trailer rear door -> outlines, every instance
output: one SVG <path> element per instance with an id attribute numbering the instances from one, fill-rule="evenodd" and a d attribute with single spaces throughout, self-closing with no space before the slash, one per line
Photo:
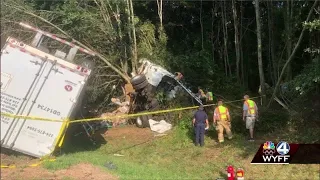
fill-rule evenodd
<path id="1" fill-rule="evenodd" d="M 25 49 L 29 52 L 39 55 L 42 58 L 43 66 L 31 90 L 25 104 L 19 114 L 29 116 L 41 117 L 62 120 L 69 118 L 79 98 L 90 72 L 85 73 L 81 72 L 82 68 L 74 64 L 58 59 L 31 47 L 27 46 Z M 2 146 L 36 157 L 41 157 L 50 154 L 54 149 L 64 129 L 64 122 L 60 122 L 28 120 L 22 118 L 14 122 L 9 132 L 5 138 L 1 137 L 4 141 Z M 9 71 L 17 72 L 16 76 L 26 76 L 23 74 L 30 74 L 28 68 L 23 68 L 26 72 L 17 71 L 21 65 L 19 66 L 15 65 L 16 59 L 4 58 L 11 60 L 12 64 L 8 63 L 2 67 L 3 71 L 8 71 L 9 67 L 13 68 Z M 21 89 L 22 86 L 18 85 L 14 89 Z M 24 56 L 20 61 L 27 61 Z M 13 49 L 5 48 L 5 50 L 14 51 Z M 8 90 L 12 87 L 7 86 Z"/>
<path id="2" fill-rule="evenodd" d="M 19 111 L 21 111 L 28 100 L 33 88 L 37 82 L 39 75 L 43 70 L 45 63 L 41 58 L 28 54 L 13 46 L 7 43 L 2 51 L 1 58 L 1 112 L 13 114 L 19 114 Z M 2 144 L 13 124 L 13 119 L 15 118 L 1 116 L 1 142 Z"/>

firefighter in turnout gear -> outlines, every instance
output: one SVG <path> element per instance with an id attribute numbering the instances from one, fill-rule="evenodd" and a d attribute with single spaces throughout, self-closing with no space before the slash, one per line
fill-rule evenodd
<path id="1" fill-rule="evenodd" d="M 254 101 L 250 100 L 248 95 L 245 95 L 244 98 L 243 113 L 243 121 L 245 121 L 246 125 L 246 129 L 248 129 L 250 134 L 249 142 L 250 141 L 254 141 L 253 134 L 253 133 L 255 122 L 258 117 L 258 109 L 256 103 Z"/>
<path id="2" fill-rule="evenodd" d="M 231 120 L 228 108 L 227 108 L 221 104 L 223 104 L 222 99 L 218 100 L 218 107 L 215 108 L 214 113 L 213 119 L 213 123 L 216 124 L 218 133 L 218 140 L 220 143 L 224 142 L 224 133 L 223 135 L 224 129 L 225 129 L 228 139 L 232 139 L 231 124 Z"/>

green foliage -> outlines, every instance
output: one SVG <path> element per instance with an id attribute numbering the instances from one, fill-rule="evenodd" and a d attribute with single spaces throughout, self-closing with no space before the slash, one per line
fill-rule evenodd
<path id="1" fill-rule="evenodd" d="M 316 30 L 316 31 L 320 31 L 320 19 L 316 19 L 310 22 L 304 22 L 303 25 L 304 26 L 308 29 L 309 29 L 310 32 Z"/>
<path id="2" fill-rule="evenodd" d="M 151 22 L 147 21 L 137 27 L 137 34 L 139 38 L 138 46 L 139 50 L 139 56 L 142 57 L 148 58 L 152 57 L 154 49 L 156 44 L 155 31 L 155 27 Z"/>
<path id="3" fill-rule="evenodd" d="M 320 83 L 320 56 L 317 57 L 317 58 L 313 60 L 313 62 L 305 66 L 302 72 L 292 80 L 289 84 L 291 90 L 295 90 L 297 92 L 301 95 L 303 94 L 307 94 L 314 91 Z M 293 93 L 295 92 L 290 92 Z"/>
<path id="4" fill-rule="evenodd" d="M 178 128 L 182 130 L 186 131 L 192 128 L 192 110 L 187 113 L 184 113 L 178 124 Z"/>

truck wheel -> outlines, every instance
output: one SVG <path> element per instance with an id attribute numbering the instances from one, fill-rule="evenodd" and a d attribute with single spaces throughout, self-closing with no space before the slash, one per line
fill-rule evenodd
<path id="1" fill-rule="evenodd" d="M 133 86 L 143 83 L 145 80 L 146 82 L 146 76 L 144 75 L 138 75 L 136 76 L 131 79 L 131 83 Z"/>
<path id="2" fill-rule="evenodd" d="M 137 117 L 136 122 L 136 126 L 140 128 L 150 127 L 149 121 L 149 117 L 148 115 L 145 115 Z"/>
<path id="3" fill-rule="evenodd" d="M 145 81 L 141 83 L 136 85 L 133 85 L 133 87 L 135 90 L 139 90 L 147 86 L 148 85 L 148 81 Z"/>

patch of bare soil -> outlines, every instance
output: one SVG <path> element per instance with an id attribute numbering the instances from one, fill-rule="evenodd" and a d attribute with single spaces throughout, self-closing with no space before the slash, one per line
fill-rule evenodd
<path id="1" fill-rule="evenodd" d="M 82 163 L 83 164 L 78 164 L 70 167 L 70 168 L 53 172 L 45 169 L 41 167 L 33 167 L 21 168 L 5 169 L 1 169 L 1 180 L 8 180 L 29 179 L 39 179 L 52 180 L 75 179 L 80 179 L 103 180 L 115 180 L 119 179 L 119 178 L 104 171 L 98 167 L 96 167 L 90 164 L 86 164 Z"/>
<path id="2" fill-rule="evenodd" d="M 121 139 L 125 139 L 133 143 L 133 144 L 137 143 L 141 143 L 152 139 L 154 138 L 154 133 L 149 129 L 151 128 L 139 128 L 135 126 L 127 126 L 125 127 L 116 127 L 109 130 L 105 132 L 104 137 L 105 139 L 111 143 L 115 142 L 115 143 L 119 141 Z"/>
<path id="3" fill-rule="evenodd" d="M 33 157 L 23 155 L 16 153 L 8 152 L 5 150 L 1 149 L 1 165 L 5 165 L 8 166 L 12 165 L 19 166 L 27 164 L 31 164 L 39 162 L 39 159 L 31 158 Z"/>

